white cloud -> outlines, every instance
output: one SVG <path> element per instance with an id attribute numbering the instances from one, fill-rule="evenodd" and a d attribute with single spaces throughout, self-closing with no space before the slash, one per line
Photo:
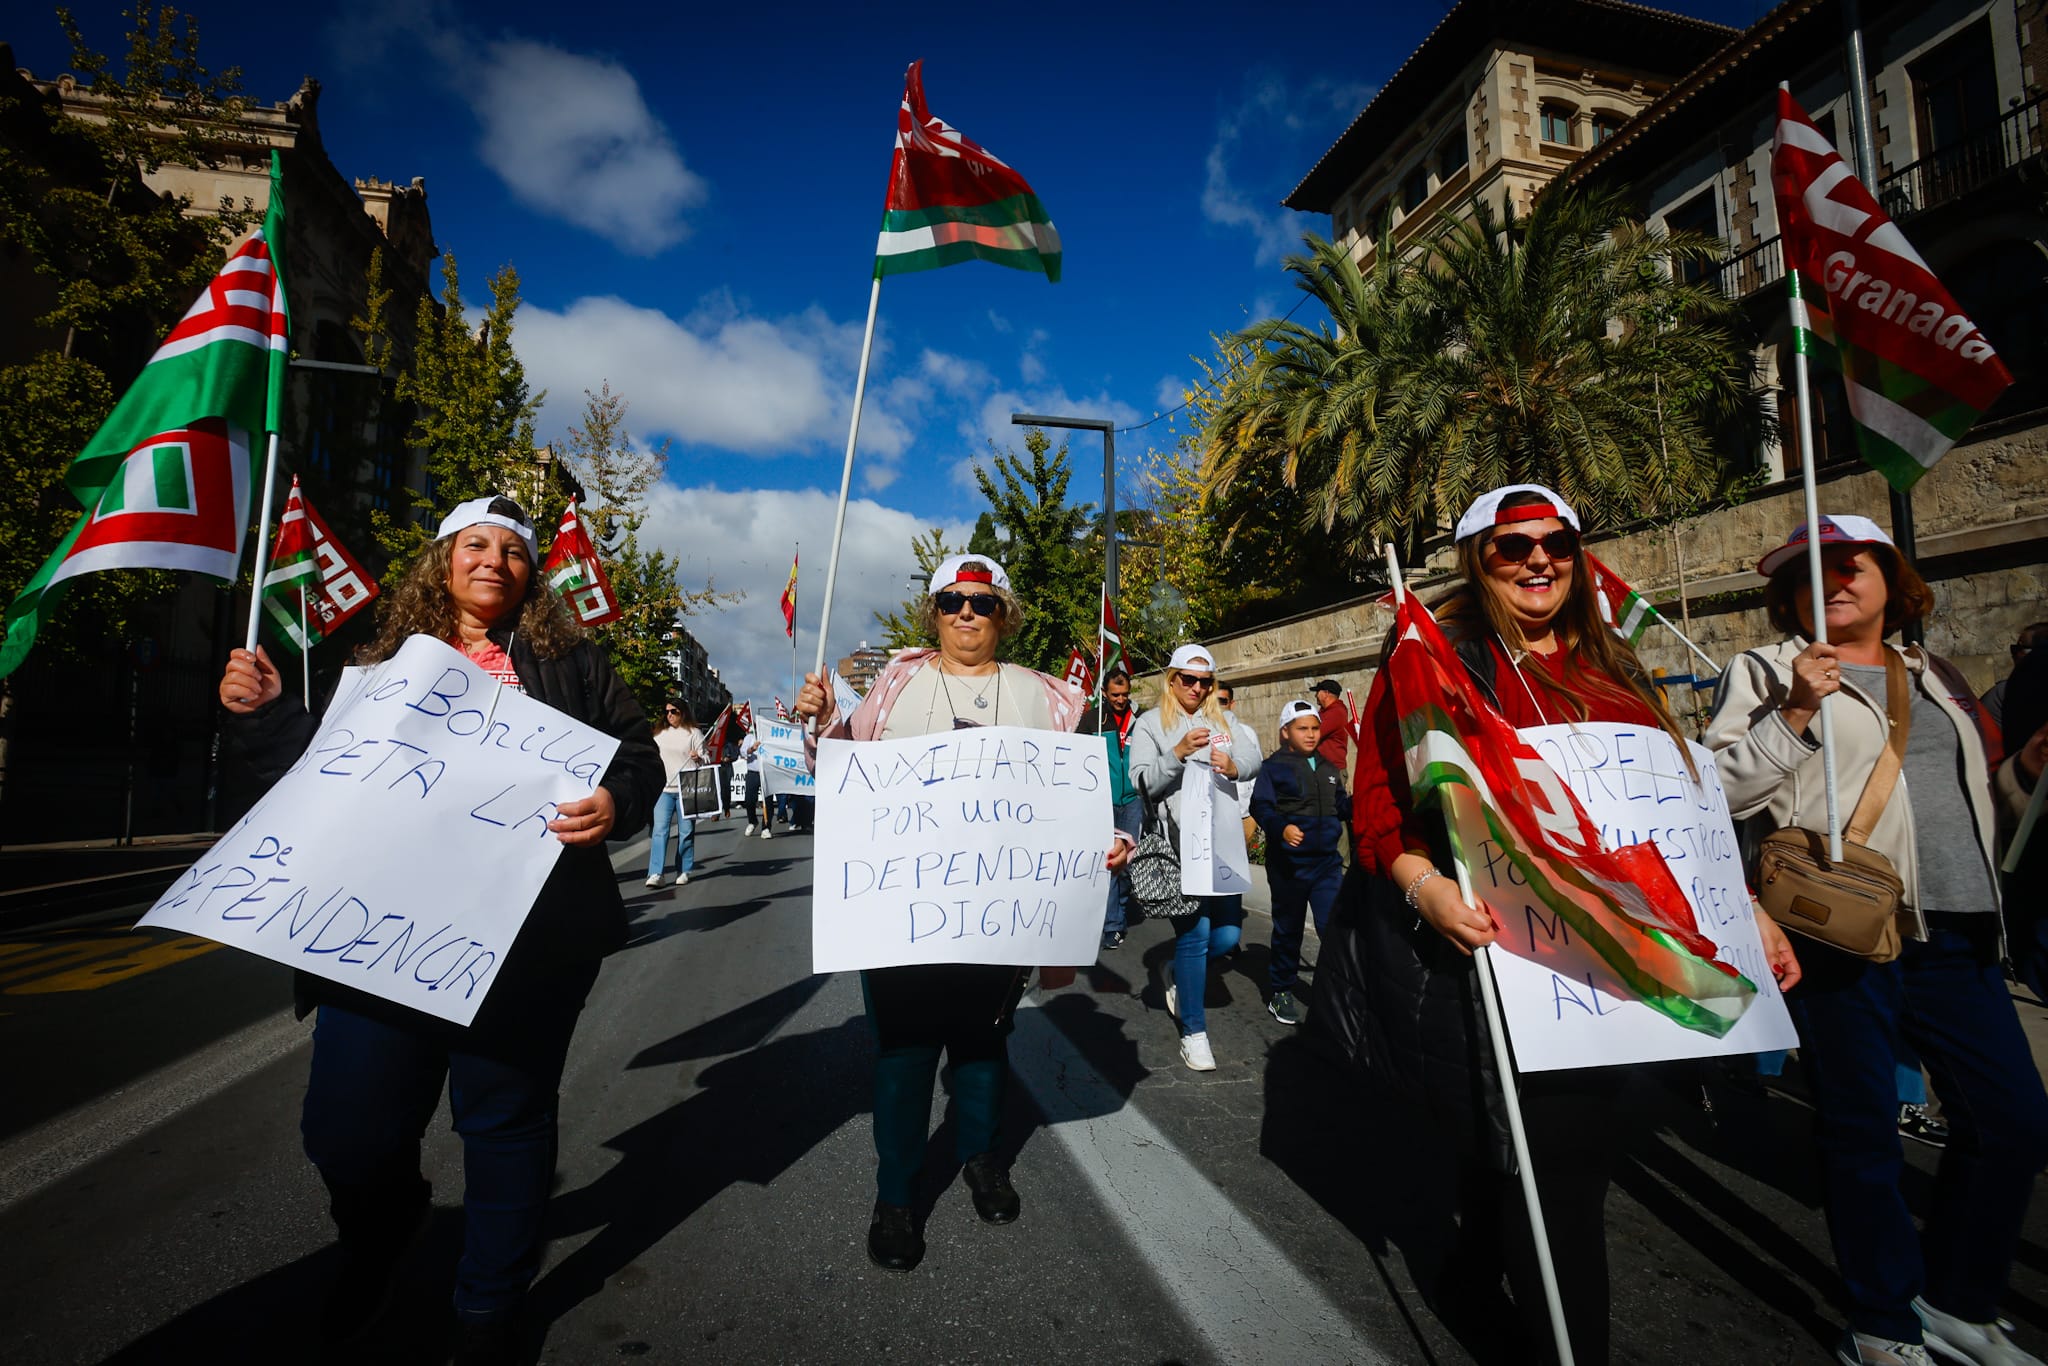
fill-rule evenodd
<path id="1" fill-rule="evenodd" d="M 534 386 L 549 391 L 540 424 L 545 436 L 560 433 L 580 412 L 583 392 L 607 380 L 631 401 L 633 430 L 672 436 L 678 440 L 768 458 L 844 447 L 862 325 L 836 322 L 815 306 L 789 318 L 749 316 L 728 294 L 712 295 L 683 320 L 612 296 L 585 297 L 558 311 L 528 304 L 520 313 L 514 342 Z M 859 442 L 863 454 L 888 463 L 900 459 L 912 438 L 903 415 L 916 409 L 917 390 L 886 385 L 870 391 Z"/>
<path id="2" fill-rule="evenodd" d="M 1265 168 L 1303 165 L 1302 155 L 1314 159 L 1370 98 L 1374 87 L 1322 80 L 1291 82 L 1271 72 L 1254 76 L 1242 103 L 1219 119 L 1216 136 L 1206 156 L 1200 205 L 1207 221 L 1248 234 L 1253 238 L 1255 264 L 1277 264 L 1284 255 L 1301 249 L 1301 236 L 1309 230 L 1327 234 L 1330 226 L 1320 216 L 1289 211 L 1278 202 L 1293 188 L 1293 182 L 1276 180 L 1271 169 L 1263 173 L 1241 169 L 1247 165 Z"/>
<path id="3" fill-rule="evenodd" d="M 975 419 L 963 420 L 959 428 L 971 455 L 950 465 L 950 479 L 955 488 L 968 493 L 979 493 L 972 469 L 990 456 L 990 445 L 1023 454 L 1025 431 L 1011 421 L 1013 413 L 1026 412 L 1045 415 L 1109 419 L 1121 428 L 1138 422 L 1145 416 L 1105 391 L 1077 398 L 1060 385 L 1045 388 L 1000 389 L 983 397 Z M 1084 484 L 1090 471 L 1100 470 L 1100 436 L 1090 430 L 1048 429 L 1055 451 L 1063 439 L 1071 444 L 1070 460 Z M 1070 501 L 1093 500 L 1087 493 L 1070 493 Z"/>
<path id="4" fill-rule="evenodd" d="M 1176 408 L 1186 401 L 1186 394 L 1195 387 L 1192 382 L 1176 375 L 1167 375 L 1160 380 L 1155 391 L 1154 401 L 1161 412 Z"/>
<path id="5" fill-rule="evenodd" d="M 632 73 L 616 62 L 525 39 L 491 41 L 457 79 L 481 125 L 480 155 L 520 200 L 538 211 L 586 229 L 634 255 L 652 255 L 681 241 L 689 232 L 684 214 L 706 198 L 706 183 L 686 166 L 667 130 L 649 108 Z"/>
<path id="6" fill-rule="evenodd" d="M 663 484 L 651 492 L 647 525 L 654 544 L 679 558 L 684 586 L 695 588 L 714 575 L 720 589 L 742 589 L 748 597 L 721 610 L 692 616 L 687 624 L 735 696 L 769 707 L 775 695 L 790 701 L 790 647 L 777 606 L 794 551 L 802 543 L 796 641 L 800 672 L 813 667 L 836 494 L 825 490 L 777 491 Z M 849 505 L 832 615 L 828 658 L 834 662 L 863 641 L 882 643 L 874 613 L 895 608 L 908 594 L 906 582 L 917 570 L 910 540 L 933 523 L 867 498 L 855 498 Z M 972 522 L 943 524 L 949 543 L 964 543 Z"/>
<path id="7" fill-rule="evenodd" d="M 1007 318 L 993 309 L 988 309 L 987 314 L 989 323 L 993 330 L 1000 334 L 1007 334 L 1013 331 L 1013 325 Z"/>

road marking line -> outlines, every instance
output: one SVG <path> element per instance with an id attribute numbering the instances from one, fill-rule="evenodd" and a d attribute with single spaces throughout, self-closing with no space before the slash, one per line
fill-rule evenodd
<path id="1" fill-rule="evenodd" d="M 1029 997 L 1017 1014 L 1011 1052 L 1013 1068 L 1047 1117 L 1049 1133 L 1065 1147 L 1082 1175 L 1168 1294 L 1221 1360 L 1244 1363 L 1319 1361 L 1386 1363 L 1392 1360 L 1366 1341 L 1358 1329 L 1139 1109 L 1104 1080 Z"/>
<path id="2" fill-rule="evenodd" d="M 310 1041 L 310 1030 L 286 1009 L 0 1144 L 0 1211 L 69 1176 L 194 1105 L 200 1104 Z"/>

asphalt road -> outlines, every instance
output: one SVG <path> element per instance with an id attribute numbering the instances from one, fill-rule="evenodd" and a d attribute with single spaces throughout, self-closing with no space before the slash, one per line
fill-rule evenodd
<path id="1" fill-rule="evenodd" d="M 616 850 L 636 936 L 606 967 L 582 1020 L 565 1079 L 561 1155 L 547 1266 L 531 1297 L 535 1357 L 546 1362 L 1469 1362 L 1485 1323 L 1447 1331 L 1416 1288 L 1432 1281 L 1450 1234 L 1445 1153 L 1330 1067 L 1261 1008 L 1265 922 L 1253 919 L 1242 958 L 1212 985 L 1209 1007 L 1218 1071 L 1183 1070 L 1155 979 L 1171 953 L 1165 926 L 1146 926 L 1070 988 L 1032 996 L 1020 1013 L 1005 1134 L 1026 1212 L 1007 1228 L 976 1222 L 942 1130 L 930 1148 L 926 1263 L 908 1277 L 873 1270 L 862 1247 L 873 1179 L 866 1101 L 870 1047 L 854 978 L 809 974 L 809 839 L 741 840 L 730 823 L 699 833 L 700 870 L 684 888 L 643 889 L 644 838 Z M 320 1360 L 306 1326 L 333 1265 L 322 1188 L 298 1150 L 296 1124 L 309 1050 L 281 969 L 201 941 L 121 934 L 118 922 L 0 936 L 0 1356 L 10 1363 Z M 1711 1118 L 1689 1073 L 1631 1097 L 1648 1130 L 1623 1165 L 1609 1208 L 1618 1361 L 1827 1361 L 1837 1332 L 1830 1256 L 1814 1197 L 1806 1112 L 1793 1096 L 1714 1088 Z M 349 1361 L 440 1361 L 459 1219 L 460 1154 L 442 1116 L 425 1150 L 438 1210 L 382 1333 Z M 2025 1345 L 2048 1345 L 2048 1203 L 2038 1200 L 2008 1306 Z M 1915 1197 L 1927 1195 L 1933 1153 L 1913 1148 Z"/>

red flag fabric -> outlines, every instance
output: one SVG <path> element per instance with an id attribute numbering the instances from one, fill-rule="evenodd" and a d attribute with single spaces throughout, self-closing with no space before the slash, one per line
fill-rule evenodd
<path id="1" fill-rule="evenodd" d="M 1118 669 L 1127 669 L 1120 626 L 1114 602 L 1105 583 L 1102 588 L 1101 601 L 1099 677 L 1105 680 Z"/>
<path id="2" fill-rule="evenodd" d="M 1801 107 L 1781 88 L 1771 171 L 1800 349 L 1832 349 L 1843 376 L 1863 458 L 1900 490 L 1910 488 L 2014 381 L 1993 348 Z"/>
<path id="3" fill-rule="evenodd" d="M 1410 593 L 1397 605 L 1397 643 L 1384 673 L 1400 720 L 1412 794 L 1418 808 L 1434 799 L 1443 805 L 1453 845 L 1461 845 L 1460 829 L 1487 831 L 1535 895 L 1565 922 L 1643 1002 L 1685 1027 L 1721 1037 L 1755 997 L 1755 985 L 1717 958 L 1718 948 L 1700 929 L 1680 885 L 1653 842 L 1610 848 L 1557 772 L 1479 693 L 1429 611 Z M 1479 850 L 1459 848 L 1460 857 L 1471 867 Z"/>
<path id="4" fill-rule="evenodd" d="M 1086 652 L 1078 646 L 1071 650 L 1065 673 L 1066 681 L 1084 695 L 1093 695 L 1095 676 Z"/>
<path id="5" fill-rule="evenodd" d="M 263 604 L 266 620 L 285 643 L 302 652 L 321 642 L 378 595 L 379 585 L 334 536 L 303 492 L 296 475 L 289 492 L 268 571 L 263 579 Z M 302 631 L 299 593 L 306 594 Z"/>
<path id="6" fill-rule="evenodd" d="M 566 601 L 577 620 L 587 627 L 600 625 L 619 619 L 623 613 L 596 550 L 578 514 L 576 502 L 572 499 L 566 508 L 542 570 L 548 585 Z"/>
<path id="7" fill-rule="evenodd" d="M 800 552 L 793 554 L 792 565 L 787 583 L 781 596 L 780 607 L 785 623 L 786 635 L 793 639 L 797 597 L 798 575 Z"/>

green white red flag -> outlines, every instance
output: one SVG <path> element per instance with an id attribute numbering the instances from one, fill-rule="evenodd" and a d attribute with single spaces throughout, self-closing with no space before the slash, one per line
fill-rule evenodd
<path id="1" fill-rule="evenodd" d="M 2014 379 L 1987 340 L 1788 92 L 1780 89 L 1772 169 L 1796 339 L 1801 351 L 1831 359 L 1842 373 L 1862 455 L 1895 489 L 1907 490 L 1944 455 Z"/>
<path id="2" fill-rule="evenodd" d="M 1612 629 L 1632 646 L 1636 646 L 1652 624 L 1668 624 L 1648 601 L 1588 551 L 1581 548 L 1585 561 L 1593 569 L 1593 582 L 1602 617 Z"/>
<path id="3" fill-rule="evenodd" d="M 294 477 L 261 589 L 265 616 L 283 642 L 302 654 L 318 644 L 377 596 L 380 586 L 346 551 L 301 491 L 299 480 Z"/>
<path id="4" fill-rule="evenodd" d="M 1127 669 L 1120 627 L 1114 603 L 1105 581 L 1101 591 L 1101 615 L 1099 628 L 1100 646 L 1100 669 L 1097 677 L 1106 684 L 1110 674 L 1120 669 Z"/>
<path id="5" fill-rule="evenodd" d="M 580 623 L 589 628 L 619 619 L 622 610 L 590 536 L 581 521 L 574 498 L 566 508 L 543 566 L 543 576 L 550 588 L 562 597 Z"/>
<path id="6" fill-rule="evenodd" d="M 1609 849 L 1575 797 L 1545 760 L 1478 692 L 1433 617 L 1411 593 L 1396 606 L 1397 643 L 1377 686 L 1388 686 L 1398 714 L 1412 794 L 1418 810 L 1434 800 L 1443 808 L 1453 847 L 1469 867 L 1481 851 L 1462 847 L 1459 830 L 1485 830 L 1525 881 L 1530 893 L 1567 924 L 1641 1001 L 1677 1023 L 1717 1038 L 1727 1034 L 1756 995 L 1756 987 L 1732 967 L 1716 960 L 1717 946 L 1700 930 L 1679 883 L 1652 842 Z"/>
<path id="7" fill-rule="evenodd" d="M 875 277 L 932 269 L 974 259 L 1045 274 L 1052 283 L 1060 277 L 1061 247 L 1059 236 L 1037 195 L 1017 172 L 928 110 L 922 85 L 920 60 L 908 69 L 875 264 Z"/>

